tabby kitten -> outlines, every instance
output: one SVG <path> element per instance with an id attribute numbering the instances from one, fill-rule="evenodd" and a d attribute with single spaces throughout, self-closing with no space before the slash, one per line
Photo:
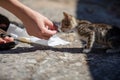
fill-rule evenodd
<path id="1" fill-rule="evenodd" d="M 90 52 L 93 47 L 94 43 L 98 43 L 99 44 L 107 47 L 108 49 L 106 51 L 107 53 L 111 53 L 120 52 L 120 29 L 117 27 L 105 24 L 95 24 L 90 22 L 86 20 L 79 20 L 74 17 L 73 16 L 68 14 L 64 12 L 63 11 L 64 17 L 64 18 L 61 23 L 61 31 L 66 32 L 75 32 L 78 36 L 81 39 L 79 40 L 85 39 L 86 43 L 85 47 L 84 48 L 83 52 L 87 53 Z"/>

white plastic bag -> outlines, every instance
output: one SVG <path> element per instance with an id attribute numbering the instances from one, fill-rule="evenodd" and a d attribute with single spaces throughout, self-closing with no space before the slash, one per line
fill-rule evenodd
<path id="1" fill-rule="evenodd" d="M 71 43 L 70 42 L 63 40 L 56 35 L 54 35 L 48 40 L 41 39 L 33 36 L 29 36 L 25 29 L 23 29 L 19 27 L 14 24 L 10 24 L 9 29 L 8 27 L 7 33 L 11 35 L 13 37 L 18 40 L 23 41 L 27 43 L 34 43 L 43 45 L 47 46 L 51 46 L 64 45 Z"/>

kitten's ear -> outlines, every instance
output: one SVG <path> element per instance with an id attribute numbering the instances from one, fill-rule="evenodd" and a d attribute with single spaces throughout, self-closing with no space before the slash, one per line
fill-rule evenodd
<path id="1" fill-rule="evenodd" d="M 63 14 L 66 19 L 70 19 L 71 17 L 71 15 L 67 14 L 69 13 L 63 12 Z"/>
<path id="2" fill-rule="evenodd" d="M 63 13 L 64 17 L 67 17 L 68 15 L 68 13 L 64 12 Z"/>

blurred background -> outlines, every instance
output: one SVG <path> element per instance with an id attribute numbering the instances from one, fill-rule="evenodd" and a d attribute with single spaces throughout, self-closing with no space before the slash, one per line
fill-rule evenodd
<path id="1" fill-rule="evenodd" d="M 69 13 L 73 15 L 79 19 L 85 19 L 89 20 L 93 22 L 105 23 L 114 25 L 118 25 L 119 27 L 120 23 L 120 0 L 19 0 L 23 3 L 33 9 L 39 12 L 50 19 L 54 21 L 60 21 L 62 18 L 63 17 L 62 12 L 64 11 Z M 0 13 L 1 13 L 9 17 L 11 19 L 9 20 L 15 21 L 13 20 L 20 22 L 20 20 L 18 19 L 13 15 L 7 11 L 1 8 L 0 9 Z"/>
<path id="2" fill-rule="evenodd" d="M 120 23 L 120 1 L 118 0 L 78 0 L 77 2 L 76 13 L 78 18 L 85 19 L 89 20 L 93 22 L 105 23 L 114 25 L 118 25 L 119 27 Z"/>

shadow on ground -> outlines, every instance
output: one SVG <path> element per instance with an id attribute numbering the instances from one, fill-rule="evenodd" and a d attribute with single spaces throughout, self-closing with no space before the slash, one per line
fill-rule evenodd
<path id="1" fill-rule="evenodd" d="M 115 25 L 119 26 L 120 24 L 120 1 L 118 0 L 100 0 L 102 1 L 98 0 L 78 0 L 76 8 L 77 8 L 76 13 L 78 19 L 85 19 L 95 23 L 106 23 L 111 25 Z M 96 54 L 100 51 L 98 50 L 96 51 L 99 51 L 94 54 L 87 54 L 87 58 L 92 60 L 89 61 L 88 59 L 88 62 L 89 70 L 93 79 L 94 80 L 120 80 L 120 56 L 119 52 L 117 55 L 117 53 L 113 54 L 106 54 L 104 53 L 100 54 Z"/>
<path id="2" fill-rule="evenodd" d="M 67 47 L 63 48 L 58 48 L 46 46 L 35 44 L 34 46 L 30 47 L 17 47 L 13 49 L 10 50 L 6 50 L 0 51 L 0 54 L 18 54 L 25 53 L 34 52 L 38 50 L 42 50 L 42 51 L 46 50 L 44 51 L 49 50 L 57 52 L 66 52 L 72 54 L 81 54 L 79 53 L 83 54 L 87 54 L 86 53 L 82 53 L 83 49 L 83 48 L 74 47 L 70 48 L 65 48 Z M 96 53 L 100 54 L 105 53 L 106 49 L 100 48 L 94 48 L 91 52 L 92 54 Z"/>

